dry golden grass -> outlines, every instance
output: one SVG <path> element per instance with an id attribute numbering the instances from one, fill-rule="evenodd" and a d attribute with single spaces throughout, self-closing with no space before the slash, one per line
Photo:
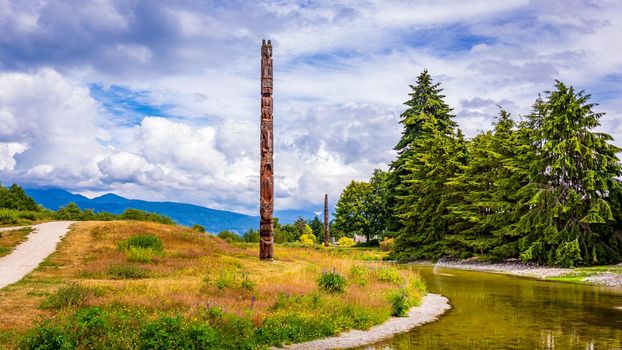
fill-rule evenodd
<path id="1" fill-rule="evenodd" d="M 0 257 L 10 254 L 14 249 L 17 245 L 25 241 L 29 233 L 32 232 L 32 228 L 27 227 L 19 229 L 7 231 L 0 231 Z"/>
<path id="2" fill-rule="evenodd" d="M 58 249 L 36 270 L 21 281 L 0 291 L 0 330 L 24 331 L 42 316 L 51 316 L 60 311 L 40 309 L 41 303 L 61 286 L 75 282 L 92 290 L 84 305 L 116 305 L 139 306 L 152 311 L 172 311 L 182 314 L 191 314 L 195 309 L 208 306 L 218 306 L 226 312 L 249 317 L 257 323 L 264 319 L 281 294 L 300 295 L 317 291 L 317 278 L 322 272 L 335 270 L 346 276 L 353 266 L 372 267 L 383 263 L 357 260 L 351 257 L 359 255 L 330 249 L 276 247 L 274 262 L 263 262 L 258 259 L 258 247 L 254 245 L 233 245 L 217 238 L 181 227 L 142 222 L 114 221 L 110 222 L 83 222 L 75 225 L 59 245 Z M 118 248 L 118 242 L 139 234 L 150 234 L 160 237 L 165 251 L 148 263 L 129 262 L 125 253 Z M 366 286 L 349 283 L 342 298 L 355 305 L 380 309 L 390 313 L 386 293 L 377 292 L 390 289 L 389 284 L 371 280 Z M 116 279 L 108 273 L 109 266 L 128 265 L 148 272 L 148 278 L 136 279 Z M 245 278 L 250 280 L 253 287 L 244 289 L 242 282 Z M 379 253 L 362 253 L 364 257 Z M 340 302 L 336 296 L 333 302 Z"/>

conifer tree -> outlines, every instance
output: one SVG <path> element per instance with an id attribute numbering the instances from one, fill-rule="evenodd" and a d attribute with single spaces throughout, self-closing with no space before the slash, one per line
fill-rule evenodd
<path id="1" fill-rule="evenodd" d="M 436 258 L 444 254 L 444 237 L 448 232 L 448 223 L 446 219 L 449 198 L 446 183 L 456 172 L 457 154 L 463 154 L 464 142 L 461 132 L 457 133 L 450 107 L 444 102 L 440 83 L 433 83 L 429 73 L 425 71 L 419 76 L 416 86 L 412 86 L 411 99 L 405 104 L 410 107 L 402 114 L 403 134 L 395 149 L 398 151 L 398 156 L 391 166 L 391 174 L 390 188 L 394 197 L 393 210 L 401 225 L 396 242 L 398 255 L 394 258 L 405 259 Z"/>
<path id="2" fill-rule="evenodd" d="M 444 135 L 452 135 L 456 126 L 451 113 L 451 109 L 443 100 L 442 90 L 439 83 L 434 83 L 428 71 L 424 70 L 418 77 L 415 85 L 409 85 L 412 91 L 409 95 L 410 99 L 403 104 L 408 107 L 401 115 L 399 123 L 403 125 L 402 136 L 394 148 L 397 153 L 397 159 L 391 163 L 389 174 L 387 176 L 387 189 L 388 193 L 387 204 L 391 212 L 397 213 L 399 204 L 399 197 L 407 194 L 403 180 L 409 172 L 406 166 L 407 160 L 413 156 L 413 144 L 423 131 L 423 125 L 430 116 L 434 117 L 437 129 Z M 396 232 L 402 228 L 401 220 L 396 215 L 392 215 L 387 222 L 387 231 Z"/>
<path id="3" fill-rule="evenodd" d="M 586 264 L 602 263 L 620 259 L 621 245 L 608 229 L 614 220 L 611 202 L 612 193 L 620 192 L 620 185 L 616 178 L 622 174 L 622 170 L 616 154 L 621 150 L 609 142 L 613 139 L 609 134 L 592 131 L 599 125 L 599 119 L 605 114 L 592 111 L 596 104 L 589 102 L 590 96 L 566 86 L 558 80 L 555 91 L 545 92 L 546 98 L 537 100 L 532 114 L 528 115 L 528 124 L 536 153 L 529 166 L 531 174 L 529 183 L 519 191 L 524 195 L 517 205 L 528 205 L 529 209 L 513 227 L 513 232 L 521 237 L 520 242 L 521 256 L 524 260 L 566 266 L 574 266 L 581 263 Z"/>

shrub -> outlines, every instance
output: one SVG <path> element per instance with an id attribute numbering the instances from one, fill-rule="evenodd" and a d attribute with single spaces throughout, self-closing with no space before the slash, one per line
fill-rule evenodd
<path id="1" fill-rule="evenodd" d="M 243 240 L 248 243 L 257 243 L 261 240 L 260 239 L 259 231 L 257 230 L 250 229 L 246 231 L 243 236 Z"/>
<path id="2" fill-rule="evenodd" d="M 119 218 L 123 220 L 128 220 L 145 221 L 154 222 L 171 225 L 176 223 L 170 218 L 166 216 L 158 214 L 130 208 L 125 210 L 124 212 L 119 215 Z"/>
<path id="3" fill-rule="evenodd" d="M 348 237 L 343 237 L 338 240 L 337 244 L 340 246 L 346 247 L 350 247 L 354 245 L 355 243 L 353 239 Z"/>
<path id="4" fill-rule="evenodd" d="M 403 279 L 398 270 L 394 268 L 390 267 L 379 267 L 376 271 L 376 273 L 378 281 L 390 283 L 395 284 L 397 285 L 401 283 Z"/>
<path id="5" fill-rule="evenodd" d="M 320 289 L 326 292 L 333 293 L 340 293 L 344 292 L 346 284 L 346 279 L 340 274 L 334 271 L 332 272 L 323 272 L 319 277 L 317 281 L 318 285 Z"/>
<path id="6" fill-rule="evenodd" d="M 19 348 L 26 350 L 70 350 L 75 349 L 75 340 L 59 326 L 53 324 L 49 321 L 46 321 L 26 334 L 20 343 Z"/>
<path id="7" fill-rule="evenodd" d="M 206 231 L 204 226 L 197 224 L 193 225 L 192 228 L 193 230 L 198 232 L 205 233 Z"/>
<path id="8" fill-rule="evenodd" d="M 308 246 L 312 246 L 315 243 L 316 239 L 315 235 L 314 235 L 311 233 L 306 233 L 308 234 L 304 234 L 299 237 L 299 242 L 303 244 Z"/>
<path id="9" fill-rule="evenodd" d="M 82 286 L 76 283 L 72 283 L 68 285 L 60 288 L 53 294 L 43 301 L 41 307 L 47 309 L 61 309 L 63 308 L 82 305 L 89 295 L 90 293 L 89 289 Z"/>
<path id="10" fill-rule="evenodd" d="M 404 291 L 400 290 L 400 291 L 394 293 L 390 295 L 391 309 L 391 315 L 395 317 L 405 317 L 409 309 L 408 299 Z"/>
<path id="11" fill-rule="evenodd" d="M 383 251 L 390 251 L 393 249 L 395 240 L 392 238 L 385 238 L 384 240 L 380 242 L 380 250 Z"/>
<path id="12" fill-rule="evenodd" d="M 141 349 L 157 350 L 180 349 L 217 349 L 222 347 L 219 335 L 213 328 L 206 324 L 190 324 L 181 316 L 175 317 L 162 317 L 159 319 L 148 323 L 143 326 L 140 334 L 141 342 Z"/>
<path id="13" fill-rule="evenodd" d="M 240 236 L 233 232 L 228 230 L 225 230 L 218 233 L 217 236 L 222 239 L 228 242 L 242 242 L 243 240 Z"/>
<path id="14" fill-rule="evenodd" d="M 18 216 L 16 211 L 7 209 L 0 209 L 0 224 L 16 224 L 18 221 Z"/>
<path id="15" fill-rule="evenodd" d="M 107 271 L 108 275 L 115 279 L 137 279 L 144 278 L 148 277 L 148 273 L 144 270 L 127 264 L 117 264 L 109 266 Z"/>
<path id="16" fill-rule="evenodd" d="M 122 250 L 128 250 L 133 247 L 135 248 L 150 249 L 156 252 L 163 252 L 163 244 L 160 238 L 156 236 L 152 235 L 137 235 L 130 238 L 119 243 L 118 247 Z"/>

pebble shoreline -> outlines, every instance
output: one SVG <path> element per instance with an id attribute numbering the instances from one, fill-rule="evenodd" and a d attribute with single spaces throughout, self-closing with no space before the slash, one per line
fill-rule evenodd
<path id="1" fill-rule="evenodd" d="M 407 317 L 393 317 L 384 323 L 373 327 L 366 331 L 356 330 L 345 332 L 337 336 L 301 343 L 284 346 L 283 348 L 271 348 L 274 350 L 278 349 L 299 350 L 346 349 L 371 344 L 391 337 L 396 334 L 408 331 L 420 325 L 435 321 L 444 313 L 451 308 L 449 301 L 446 297 L 436 294 L 428 294 L 422 298 L 421 305 L 410 309 Z"/>
<path id="2" fill-rule="evenodd" d="M 533 277 L 543 279 L 551 277 L 559 277 L 573 272 L 573 269 L 548 267 L 523 263 L 519 261 L 510 261 L 498 263 L 490 263 L 478 261 L 460 260 L 442 260 L 435 264 L 435 266 L 467 270 L 508 273 L 513 275 Z M 604 286 L 622 288 L 622 274 L 617 274 L 609 272 L 602 272 L 586 278 L 582 281 Z M 430 262 L 418 262 L 417 264 L 425 263 L 430 265 Z"/>

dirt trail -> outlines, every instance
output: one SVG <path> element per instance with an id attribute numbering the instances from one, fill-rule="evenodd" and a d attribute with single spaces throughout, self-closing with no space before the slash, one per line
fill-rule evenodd
<path id="1" fill-rule="evenodd" d="M 17 246 L 12 253 L 4 257 L 0 258 L 0 289 L 16 282 L 32 271 L 48 256 L 55 251 L 58 243 L 61 239 L 68 231 L 71 224 L 76 223 L 72 221 L 59 221 L 57 222 L 49 222 L 31 226 L 34 230 L 28 237 L 26 241 Z M 17 228 L 4 228 L 3 231 L 14 229 Z"/>

